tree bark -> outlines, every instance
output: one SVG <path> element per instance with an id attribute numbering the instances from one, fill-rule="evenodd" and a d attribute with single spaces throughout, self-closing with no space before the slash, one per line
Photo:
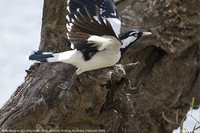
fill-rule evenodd
<path id="1" fill-rule="evenodd" d="M 179 0 L 152 0 L 146 1 L 134 0 L 123 0 L 117 2 L 117 7 L 122 17 L 124 31 L 130 28 L 141 28 L 150 30 L 154 34 L 150 37 L 141 39 L 127 51 L 120 64 L 110 68 L 101 69 L 84 73 L 78 76 L 72 87 L 68 90 L 63 90 L 58 86 L 69 81 L 75 69 L 73 66 L 61 63 L 49 63 L 35 64 L 28 70 L 23 84 L 19 86 L 11 97 L 7 102 L 0 110 L 0 130 L 10 129 L 21 130 L 27 129 L 40 130 L 69 130 L 76 129 L 85 130 L 89 129 L 108 132 L 117 133 L 127 132 L 130 133 L 138 132 L 147 133 L 151 132 L 156 133 L 172 132 L 173 129 L 179 126 L 176 124 L 171 124 L 166 122 L 162 115 L 163 113 L 175 122 L 178 110 L 179 123 L 189 110 L 192 97 L 195 97 L 195 103 L 199 106 L 199 95 L 198 82 L 199 78 L 198 61 L 199 23 L 198 0 L 185 1 Z M 69 42 L 66 38 L 66 18 L 65 20 L 67 0 L 44 0 L 43 16 L 42 23 L 41 40 L 39 49 L 42 51 L 49 51 L 60 52 L 68 49 Z M 128 64 L 134 62 L 139 62 L 139 64 Z"/>

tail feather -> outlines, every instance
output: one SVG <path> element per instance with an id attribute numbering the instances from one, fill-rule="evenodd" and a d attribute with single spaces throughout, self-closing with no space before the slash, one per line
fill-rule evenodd
<path id="1" fill-rule="evenodd" d="M 44 52 L 36 51 L 38 52 L 33 52 L 29 55 L 28 59 L 33 61 L 42 62 L 53 62 L 58 61 L 56 59 L 56 55 L 54 53 L 48 52 Z"/>
<path id="2" fill-rule="evenodd" d="M 71 51 L 67 51 L 59 53 L 45 52 L 36 51 L 38 52 L 32 52 L 28 57 L 28 59 L 36 62 L 62 62 L 72 64 L 75 62 L 76 62 L 82 58 L 82 54 L 81 53 L 76 51 L 77 50 L 69 50 Z"/>

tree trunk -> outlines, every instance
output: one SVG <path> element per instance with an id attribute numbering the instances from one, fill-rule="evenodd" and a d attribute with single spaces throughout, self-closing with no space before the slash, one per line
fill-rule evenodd
<path id="1" fill-rule="evenodd" d="M 77 132 L 84 130 L 92 129 L 93 131 L 119 133 L 125 132 L 132 133 L 150 133 L 148 132 L 158 133 L 173 132 L 171 131 L 179 125 L 167 123 L 162 114 L 174 121 L 176 121 L 175 117 L 179 116 L 179 123 L 189 110 L 192 97 L 195 97 L 197 106 L 199 101 L 198 78 L 199 73 L 198 68 L 199 16 L 197 0 L 184 1 L 180 0 L 150 0 L 146 1 L 134 0 L 122 0 L 117 2 L 117 6 L 122 17 L 124 31 L 130 28 L 141 28 L 151 30 L 153 34 L 151 37 L 139 39 L 135 46 L 131 47 L 121 61 L 121 65 L 117 65 L 111 68 L 107 68 L 84 73 L 78 76 L 72 87 L 68 90 L 62 90 L 59 86 L 69 81 L 75 70 L 73 66 L 62 63 L 49 63 L 35 64 L 27 71 L 27 75 L 23 84 L 19 86 L 12 96 L 0 110 L 0 127 L 1 131 L 9 129 L 22 130 L 26 129 L 39 130 L 63 130 L 68 131 L 73 129 Z M 66 18 L 65 20 L 67 0 L 44 0 L 43 16 L 40 47 L 39 49 L 43 51 L 49 51 L 60 52 L 68 49 L 69 42 L 66 38 Z M 127 64 L 134 62 L 139 62 L 139 64 Z"/>

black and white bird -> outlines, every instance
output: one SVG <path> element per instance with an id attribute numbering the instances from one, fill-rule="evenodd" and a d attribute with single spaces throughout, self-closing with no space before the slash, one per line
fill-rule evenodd
<path id="1" fill-rule="evenodd" d="M 34 52 L 29 56 L 29 60 L 40 62 L 62 62 L 71 64 L 77 67 L 76 76 L 84 72 L 107 67 L 115 65 L 120 59 L 129 46 L 142 36 L 152 34 L 149 32 L 143 32 L 136 30 L 131 30 L 127 32 L 120 36 L 121 23 L 119 15 L 114 4 L 113 0 L 68 0 L 67 7 L 67 25 L 66 23 L 67 31 L 67 37 L 71 44 L 71 50 L 60 53 L 40 52 Z"/>

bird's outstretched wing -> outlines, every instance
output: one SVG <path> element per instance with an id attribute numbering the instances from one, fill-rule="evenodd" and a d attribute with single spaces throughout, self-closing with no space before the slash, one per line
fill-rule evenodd
<path id="1" fill-rule="evenodd" d="M 67 30 L 67 34 L 68 38 L 71 43 L 71 47 L 72 49 L 85 50 L 96 50 L 92 43 L 88 43 L 87 39 L 92 35 L 102 36 L 104 35 L 108 35 L 118 37 L 118 35 L 120 31 L 121 26 L 121 22 L 117 11 L 113 2 L 113 0 L 68 0 L 67 9 Z"/>

